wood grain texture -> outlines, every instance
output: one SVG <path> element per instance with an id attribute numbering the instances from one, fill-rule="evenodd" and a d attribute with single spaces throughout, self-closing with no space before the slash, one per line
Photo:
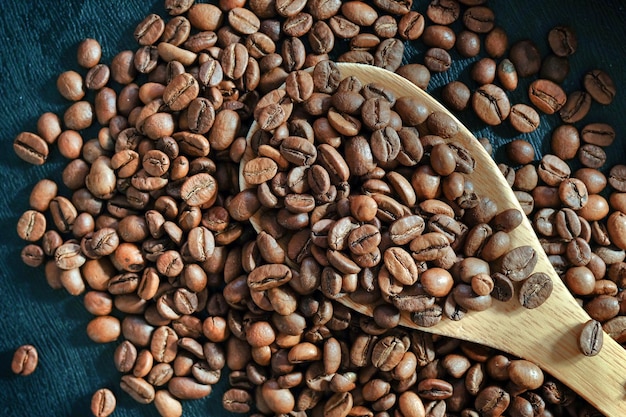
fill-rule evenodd
<path id="1" fill-rule="evenodd" d="M 506 303 L 495 301 L 492 307 L 482 312 L 469 312 L 461 321 L 453 321 L 445 318 L 434 327 L 421 328 L 413 323 L 407 313 L 402 316 L 401 325 L 407 327 L 474 342 L 493 347 L 531 361 L 566 384 L 609 417 L 620 417 L 626 415 L 626 351 L 609 336 L 605 336 L 603 349 L 596 357 L 584 357 L 578 347 L 578 335 L 589 316 L 576 302 L 552 267 L 536 236 L 529 221 L 525 218 L 522 224 L 510 233 L 512 247 L 530 245 L 536 250 L 539 259 L 534 272 L 544 272 L 550 276 L 554 285 L 552 295 L 544 304 L 535 309 L 527 309 L 521 306 L 516 298 Z M 459 122 L 459 134 L 449 140 L 459 143 L 469 150 L 476 162 L 475 172 L 469 176 L 479 196 L 488 197 L 496 203 L 500 211 L 510 208 L 522 209 L 496 164 L 468 129 Z M 424 102 L 430 111 L 442 111 L 449 113 L 443 106 L 422 90 L 398 75 L 375 67 L 356 64 L 339 64 L 342 77 L 355 76 L 365 84 L 376 82 L 386 86 L 399 97 L 406 96 L 416 96 Z M 347 295 L 336 300 L 361 314 L 372 316 L 373 306 L 354 303 Z M 249 147 L 240 165 L 240 185 L 242 190 L 251 187 L 241 174 L 243 165 L 254 156 Z M 258 213 L 250 220 L 256 230 L 260 230 Z M 257 129 L 254 124 L 248 134 L 248 140 Z"/>

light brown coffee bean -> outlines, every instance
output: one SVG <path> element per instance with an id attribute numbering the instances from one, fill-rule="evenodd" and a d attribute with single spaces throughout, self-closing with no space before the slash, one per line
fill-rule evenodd
<path id="1" fill-rule="evenodd" d="M 14 352 L 11 364 L 11 368 L 12 372 L 18 375 L 27 376 L 34 372 L 38 364 L 38 353 L 36 349 L 33 345 L 22 345 Z"/>

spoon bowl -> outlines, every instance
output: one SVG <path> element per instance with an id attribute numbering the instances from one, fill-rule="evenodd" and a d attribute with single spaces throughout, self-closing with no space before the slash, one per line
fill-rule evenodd
<path id="1" fill-rule="evenodd" d="M 528 219 L 524 218 L 522 224 L 509 233 L 512 247 L 528 245 L 535 249 L 538 259 L 534 272 L 544 272 L 553 280 L 553 291 L 549 298 L 539 307 L 532 309 L 522 307 L 516 297 L 507 302 L 494 301 L 492 307 L 480 312 L 468 312 L 462 320 L 455 321 L 444 318 L 434 327 L 420 327 L 411 320 L 408 313 L 403 312 L 400 325 L 405 327 L 482 344 L 533 362 L 568 386 L 608 417 L 626 417 L 626 350 L 606 334 L 602 350 L 595 356 L 587 357 L 582 354 L 578 346 L 578 339 L 583 326 L 591 317 L 579 306 L 551 265 Z M 429 95 L 409 81 L 389 71 L 372 66 L 338 63 L 342 78 L 355 75 L 364 85 L 374 82 L 384 85 L 398 97 L 411 96 L 419 98 L 431 112 L 440 111 L 448 114 L 459 124 L 459 132 L 452 139 L 466 148 L 475 159 L 476 165 L 473 173 L 469 174 L 477 195 L 489 198 L 496 203 L 499 211 L 512 208 L 522 211 L 520 204 L 494 161 L 470 131 L 457 120 L 448 110 Z M 340 303 L 364 315 L 372 316 L 374 306 L 355 303 L 348 295 L 336 299 Z M 249 145 L 240 165 L 240 186 L 242 190 L 252 187 L 241 174 L 243 167 L 254 156 Z M 260 231 L 259 212 L 249 219 L 256 230 Z M 248 133 L 248 142 L 258 128 L 255 122 Z"/>

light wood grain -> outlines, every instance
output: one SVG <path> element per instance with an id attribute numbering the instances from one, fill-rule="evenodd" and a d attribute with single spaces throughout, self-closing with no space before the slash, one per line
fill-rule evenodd
<path id="1" fill-rule="evenodd" d="M 531 361 L 567 385 L 609 417 L 626 417 L 626 350 L 605 334 L 603 348 L 597 356 L 585 357 L 579 351 L 577 339 L 583 325 L 590 317 L 576 302 L 550 264 L 529 222 L 526 218 L 521 226 L 510 234 L 513 246 L 532 245 L 540 256 L 535 270 L 547 273 L 553 279 L 554 287 L 552 295 L 542 306 L 532 310 L 525 309 L 516 300 L 506 303 L 495 301 L 491 308 L 483 312 L 470 312 L 460 322 L 444 319 L 433 328 L 420 328 L 413 323 L 407 314 L 402 317 L 401 325 L 437 334 L 471 341 L 496 348 Z M 497 203 L 499 210 L 510 208 L 522 208 L 492 159 L 468 129 L 459 122 L 460 131 L 453 139 L 467 148 L 476 160 L 476 168 L 471 177 L 478 195 L 487 196 Z M 342 76 L 356 76 L 364 83 L 377 82 L 385 85 L 399 97 L 408 95 L 420 97 L 431 111 L 447 111 L 442 105 L 412 83 L 397 75 L 375 67 L 356 64 L 339 64 Z M 355 304 L 348 296 L 337 300 L 352 309 L 368 316 L 372 315 L 373 306 Z M 249 149 L 241 162 L 241 167 L 254 156 Z M 254 227 L 259 231 L 258 214 L 250 220 Z M 241 189 L 251 187 L 240 174 Z M 252 126 L 248 139 L 256 127 Z"/>

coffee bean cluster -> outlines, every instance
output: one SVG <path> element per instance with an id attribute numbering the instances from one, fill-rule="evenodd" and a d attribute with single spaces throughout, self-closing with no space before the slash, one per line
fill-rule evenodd
<path id="1" fill-rule="evenodd" d="M 522 285 L 518 297 L 523 306 L 533 308 L 542 304 L 551 292 L 551 281 L 541 274 L 532 274 L 537 258 L 531 246 L 512 248 L 508 233 L 521 223 L 523 214 L 514 209 L 501 211 L 489 198 L 474 194 L 471 178 L 475 163 L 468 151 L 454 140 L 459 126 L 445 113 L 420 111 L 423 104 L 414 98 L 398 96 L 376 83 L 363 85 L 356 77 L 341 78 L 339 67 L 330 61 L 321 61 L 309 72 L 295 72 L 299 85 L 292 89 L 272 91 L 260 100 L 254 113 L 260 130 L 251 137 L 252 158 L 245 158 L 241 176 L 249 189 L 240 193 L 252 208 L 245 217 L 260 216 L 257 227 L 275 240 L 284 239 L 287 255 L 274 264 L 264 256 L 264 263 L 248 273 L 250 291 L 261 291 L 253 300 L 265 300 L 264 292 L 282 287 L 292 279 L 293 272 L 285 263 L 285 259 L 298 266 L 306 261 L 311 286 L 332 299 L 349 294 L 361 304 L 373 305 L 382 299 L 400 311 L 410 312 L 414 321 L 421 326 L 434 326 L 444 315 L 458 320 L 466 310 L 484 310 L 492 305 L 492 292 L 500 301 L 508 301 L 513 295 L 513 283 L 531 278 L 528 284 Z M 323 99 L 328 103 L 320 107 L 312 103 Z M 543 291 L 528 291 L 537 284 Z M 259 308 L 274 310 L 265 303 Z M 499 260 L 497 268 L 488 263 Z M 255 212 L 261 207 L 265 208 L 260 215 Z M 420 138 L 419 127 L 425 134 Z"/>
<path id="2" fill-rule="evenodd" d="M 443 89 L 443 99 L 454 110 L 472 106 L 483 122 L 496 125 L 506 119 L 521 133 L 537 128 L 537 111 L 557 113 L 571 124 L 587 110 L 591 98 L 607 105 L 615 91 L 606 72 L 590 71 L 580 92 L 565 95 L 558 85 L 567 74 L 567 57 L 575 50 L 575 39 L 565 27 L 550 33 L 550 44 L 563 49 L 542 61 L 530 40 L 509 46 L 505 30 L 495 25 L 495 14 L 479 0 L 432 0 L 420 14 L 411 1 L 225 0 L 201 4 L 190 0 L 164 0 L 168 19 L 153 13 L 140 21 L 134 31 L 138 49 L 121 51 L 105 64 L 98 41 L 89 38 L 78 46 L 77 61 L 84 71 L 66 71 L 57 78 L 58 92 L 72 103 L 62 115 L 43 113 L 34 132 L 22 132 L 14 141 L 15 154 L 31 164 L 44 164 L 54 143 L 68 161 L 60 185 L 44 178 L 32 188 L 29 210 L 18 219 L 18 234 L 28 243 L 21 256 L 32 267 L 44 266 L 48 285 L 83 298 L 86 310 L 95 316 L 86 329 L 90 338 L 99 343 L 116 342 L 113 364 L 121 374 L 120 388 L 140 403 L 153 403 L 163 417 L 182 415 L 182 401 L 210 396 L 214 384 L 227 377 L 230 387 L 221 398 L 225 410 L 259 415 L 406 416 L 593 415 L 594 410 L 531 363 L 482 346 L 395 327 L 402 306 L 442 299 L 441 311 L 416 317 L 422 324 L 434 324 L 438 313 L 457 320 L 466 310 L 487 308 L 491 297 L 505 300 L 513 296 L 510 276 L 490 270 L 488 262 L 506 254 L 506 231 L 521 222 L 521 213 L 499 210 L 471 192 L 471 181 L 460 174 L 471 170 L 471 156 L 447 140 L 456 127 L 440 114 L 429 115 L 412 99 L 386 96 L 384 87 L 334 78 L 333 61 L 365 63 L 390 69 L 426 89 L 432 73 L 450 69 L 452 47 L 463 57 L 477 56 L 482 46 L 491 57 L 477 62 L 471 76 L 480 86 L 474 92 L 456 80 Z M 372 302 L 381 276 L 408 282 L 386 288 L 389 302 L 378 305 L 371 319 L 349 310 L 333 299 L 346 291 L 363 302 Z M 571 177 L 557 155 L 536 168 L 526 144 L 513 144 L 526 153 L 520 181 L 532 181 L 532 170 L 558 184 Z M 581 132 L 584 143 L 576 153 L 592 164 L 602 157 L 597 148 L 611 138 L 610 129 L 592 124 Z M 580 215 L 575 196 L 580 184 L 569 180 L 562 190 L 562 226 L 569 229 Z M 245 138 L 253 119 L 262 127 L 251 143 L 256 158 L 244 165 L 244 178 L 258 188 L 239 192 L 239 165 L 248 149 Z M 618 209 L 605 234 L 619 246 L 597 245 L 596 256 L 620 256 L 622 211 Z M 430 258 L 415 260 L 412 230 L 424 231 L 442 244 Z M 529 93 L 530 103 L 509 104 L 506 92 L 538 71 L 543 75 Z M 116 401 L 113 392 L 102 388 L 94 393 L 91 413 L 103 417 L 114 412 Z M 36 350 L 26 346 L 17 351 L 13 371 L 28 374 L 37 363 Z M 511 270 L 530 275 L 528 248 L 507 248 Z M 405 41 L 427 44 L 422 63 L 403 64 Z M 396 296 L 411 285 L 418 270 L 432 293 L 410 294 L 401 306 Z M 597 320 L 619 296 L 606 303 L 585 297 L 587 310 Z M 622 168 L 611 173 L 615 204 L 621 201 Z M 257 234 L 248 222 L 260 207 L 275 210 L 259 217 L 264 232 Z M 625 324 L 616 321 L 604 329 L 619 340 Z M 373 253 L 388 272 L 372 274 Z M 535 207 L 540 191 L 535 186 L 525 189 Z M 84 130 L 98 125 L 97 138 L 83 138 Z M 572 237 L 572 258 L 585 246 Z M 597 352 L 598 344 L 581 344 L 584 354 Z M 425 123 L 431 135 L 418 134 L 415 126 Z M 591 323 L 582 333 L 597 334 L 597 324 Z M 464 28 L 457 34 L 449 26 L 460 20 Z M 450 277 L 464 281 L 452 290 Z M 307 113 L 308 122 L 289 116 Z M 572 149 L 559 138 L 561 151 Z M 616 266 L 612 276 L 619 277 L 623 268 Z M 436 198 L 439 188 L 448 202 Z M 439 177 L 440 187 L 428 181 Z"/>

